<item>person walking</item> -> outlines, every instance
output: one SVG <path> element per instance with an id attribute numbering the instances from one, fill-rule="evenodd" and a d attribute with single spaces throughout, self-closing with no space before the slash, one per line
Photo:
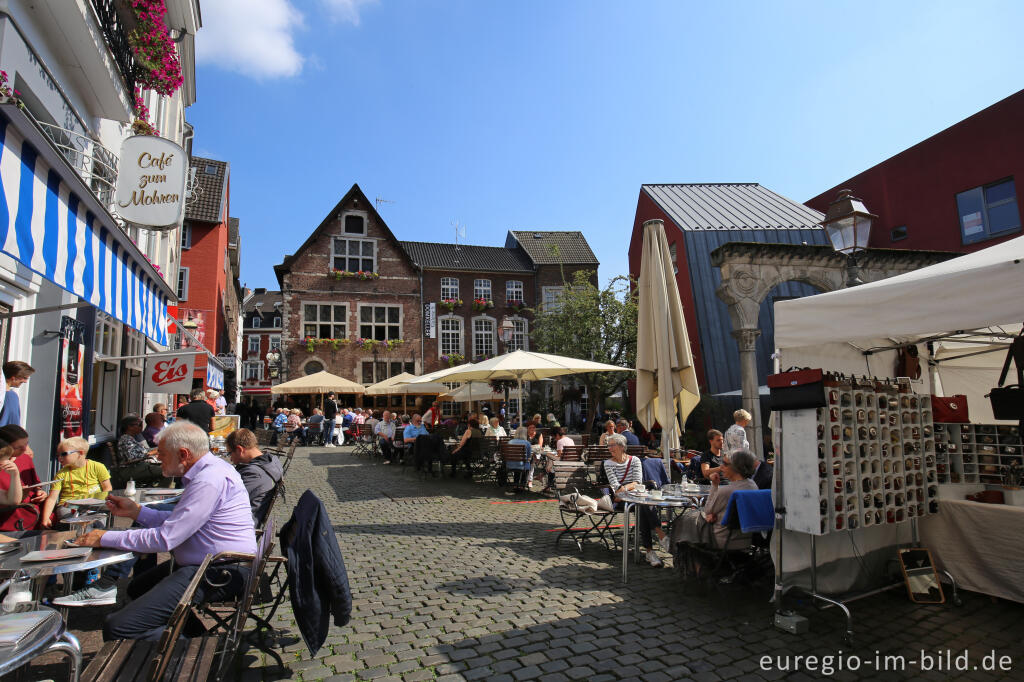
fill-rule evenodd
<path id="1" fill-rule="evenodd" d="M 334 392 L 329 392 L 324 403 L 323 413 L 324 417 L 324 438 L 323 442 L 325 447 L 335 447 L 334 438 L 335 418 L 338 412 L 338 408 Z"/>

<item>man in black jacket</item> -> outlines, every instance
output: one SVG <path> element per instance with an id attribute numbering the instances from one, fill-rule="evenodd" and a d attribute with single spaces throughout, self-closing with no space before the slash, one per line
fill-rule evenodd
<path id="1" fill-rule="evenodd" d="M 771 489 L 773 474 L 773 466 L 767 462 L 757 459 L 755 471 L 751 478 L 760 490 Z"/>
<path id="2" fill-rule="evenodd" d="M 344 626 L 349 622 L 352 606 L 352 595 L 343 558 L 327 511 L 320 499 L 308 489 L 298 501 L 291 519 L 283 526 L 280 535 L 288 563 L 288 587 L 296 623 L 311 655 L 315 655 L 326 639 L 331 618 L 336 626 Z"/>
<path id="3" fill-rule="evenodd" d="M 273 490 L 284 474 L 280 460 L 275 455 L 262 453 L 258 448 L 258 442 L 254 433 L 248 429 L 238 429 L 228 435 L 225 442 L 231 461 L 240 475 L 249 497 L 255 526 L 259 527 L 272 500 Z"/>
<path id="4" fill-rule="evenodd" d="M 332 392 L 328 394 L 324 403 L 323 414 L 325 422 L 324 425 L 324 445 L 327 447 L 334 447 L 333 436 L 334 436 L 335 420 L 338 410 L 335 394 Z"/>

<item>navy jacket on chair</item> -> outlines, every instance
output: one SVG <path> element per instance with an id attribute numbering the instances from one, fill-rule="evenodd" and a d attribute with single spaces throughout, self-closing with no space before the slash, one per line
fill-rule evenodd
<path id="1" fill-rule="evenodd" d="M 300 498 L 289 521 L 282 527 L 280 538 L 287 555 L 287 582 L 296 623 L 311 655 L 315 655 L 326 639 L 331 616 L 338 627 L 349 623 L 352 606 L 352 597 L 344 561 L 331 523 L 323 503 L 311 490 L 307 490 Z"/>

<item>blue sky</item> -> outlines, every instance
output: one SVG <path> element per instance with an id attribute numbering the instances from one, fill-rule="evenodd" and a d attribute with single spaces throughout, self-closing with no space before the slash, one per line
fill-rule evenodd
<path id="1" fill-rule="evenodd" d="M 194 153 L 231 162 L 233 215 L 241 219 L 243 283 L 277 289 L 272 267 L 296 249 L 354 182 L 370 197 L 390 200 L 378 210 L 399 239 L 451 242 L 456 222 L 466 227 L 469 244 L 501 245 L 508 229 L 582 229 L 601 263 L 601 279 L 627 272 L 626 251 L 641 184 L 659 182 L 757 182 L 801 202 L 1022 88 L 1024 2 L 618 2 L 377 0 L 202 0 L 204 27 L 198 35 L 197 103 L 187 113 L 196 130 Z"/>

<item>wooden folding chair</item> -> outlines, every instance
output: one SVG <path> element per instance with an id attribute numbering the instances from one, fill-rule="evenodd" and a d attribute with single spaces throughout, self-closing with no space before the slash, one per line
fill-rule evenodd
<path id="1" fill-rule="evenodd" d="M 562 537 L 569 535 L 575 542 L 580 552 L 583 548 L 583 541 L 592 534 L 596 534 L 597 538 L 609 549 L 616 547 L 616 537 L 610 530 L 610 525 L 617 512 L 599 510 L 591 512 L 581 509 L 576 500 L 580 494 L 590 488 L 588 466 L 578 461 L 556 461 L 552 463 L 555 480 L 554 486 L 559 502 L 559 510 L 561 522 L 564 528 L 555 539 L 556 548 Z"/>

